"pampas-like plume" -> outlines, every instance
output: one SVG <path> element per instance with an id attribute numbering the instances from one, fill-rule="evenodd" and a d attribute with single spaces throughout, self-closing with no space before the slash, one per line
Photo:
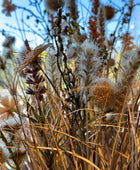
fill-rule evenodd
<path id="1" fill-rule="evenodd" d="M 132 86 L 133 80 L 136 75 L 138 69 L 140 65 L 140 49 L 136 49 L 136 50 L 129 52 L 131 51 L 124 52 L 124 54 L 122 54 L 122 58 L 120 64 L 120 69 L 119 78 L 122 84 L 128 86 Z"/>
<path id="2" fill-rule="evenodd" d="M 47 52 L 46 59 L 46 72 L 53 85 L 58 88 L 60 84 L 59 85 L 60 81 L 60 76 L 59 71 L 57 65 L 57 57 L 55 56 L 56 52 L 55 50 L 51 49 Z"/>
<path id="3" fill-rule="evenodd" d="M 96 56 L 98 56 L 98 48 L 94 43 L 89 40 L 85 40 L 82 44 L 81 46 L 81 50 L 82 50 L 80 54 L 78 67 L 78 73 L 80 81 L 80 86 L 82 87 L 93 86 L 94 82 L 95 84 L 95 79 L 97 78 L 99 67 L 100 69 L 101 64 L 100 59 Z M 86 91 L 85 89 L 84 91 Z"/>
<path id="4" fill-rule="evenodd" d="M 120 69 L 119 78 L 117 82 L 116 87 L 117 90 L 115 96 L 116 100 L 115 101 L 115 110 L 118 112 L 120 112 L 122 108 L 123 104 L 125 107 L 125 98 L 127 98 L 133 85 L 133 81 L 135 77 L 140 66 L 140 50 L 138 49 L 134 50 L 136 51 L 128 52 L 128 51 L 123 54 L 122 59 L 120 65 Z"/>
<path id="5" fill-rule="evenodd" d="M 79 75 L 81 79 L 80 80 L 81 83 L 80 83 L 83 87 L 86 86 L 92 86 L 95 81 L 95 79 L 94 79 L 97 75 L 99 64 L 99 59 L 97 58 L 98 52 L 98 47 L 92 42 L 88 40 L 84 41 L 81 46 L 81 51 L 82 49 L 79 59 L 79 66 L 78 64 L 79 70 Z"/>

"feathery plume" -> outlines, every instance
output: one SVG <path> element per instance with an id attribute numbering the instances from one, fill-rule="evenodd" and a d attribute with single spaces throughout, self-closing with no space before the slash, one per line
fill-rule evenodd
<path id="1" fill-rule="evenodd" d="M 101 65 L 101 61 L 100 60 L 97 56 L 98 56 L 98 48 L 94 43 L 89 40 L 85 40 L 81 45 L 81 50 L 79 54 L 78 67 L 78 75 L 80 82 L 80 87 L 84 87 L 93 86 L 98 75 L 98 71 Z M 88 93 L 87 92 L 84 88 L 84 93 Z M 89 89 L 88 90 L 89 92 Z"/>
<path id="2" fill-rule="evenodd" d="M 93 85 L 93 83 L 95 80 L 95 78 L 97 75 L 99 64 L 99 59 L 97 58 L 98 54 L 98 47 L 92 42 L 88 40 L 86 40 L 82 43 L 81 48 L 81 53 L 79 55 L 78 68 L 79 72 L 80 82 L 81 86 L 89 86 Z"/>
<path id="3" fill-rule="evenodd" d="M 56 52 L 54 49 L 51 49 L 47 52 L 46 57 L 46 72 L 48 76 L 52 83 L 53 84 L 58 88 L 60 84 L 59 85 L 60 81 L 60 76 L 59 71 L 57 65 L 57 57 L 55 56 Z"/>
<path id="4" fill-rule="evenodd" d="M 140 50 L 138 49 L 137 49 L 134 51 L 124 52 L 123 56 L 122 57 L 121 64 L 120 62 L 119 76 L 118 80 L 116 84 L 116 88 L 117 90 L 115 94 L 115 109 L 117 112 L 121 112 L 122 111 L 122 107 L 125 106 L 127 101 L 125 103 L 125 99 L 126 97 L 127 99 L 130 92 L 131 87 L 132 89 L 133 83 L 134 77 L 135 77 L 140 66 Z"/>
<path id="5" fill-rule="evenodd" d="M 120 64 L 120 69 L 119 78 L 122 84 L 131 86 L 133 82 L 133 80 L 136 75 L 138 69 L 140 65 L 140 49 L 136 49 L 136 50 L 125 52 L 122 54 L 122 56 Z"/>

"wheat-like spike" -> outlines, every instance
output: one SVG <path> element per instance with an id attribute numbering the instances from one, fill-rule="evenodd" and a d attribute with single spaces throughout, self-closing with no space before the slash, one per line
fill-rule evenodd
<path id="1" fill-rule="evenodd" d="M 98 10 L 98 16 L 97 21 L 100 34 L 102 41 L 105 41 L 105 24 L 106 20 L 105 13 L 105 7 L 102 5 L 101 4 Z"/>
<path id="2" fill-rule="evenodd" d="M 85 40 L 83 44 L 82 42 L 81 49 L 81 53 L 79 55 L 79 59 L 78 64 L 79 74 L 80 82 L 81 86 L 92 86 L 94 84 L 96 76 L 97 76 L 98 68 L 99 68 L 101 64 L 100 59 L 96 56 L 98 56 L 98 47 L 92 42 L 88 40 Z"/>

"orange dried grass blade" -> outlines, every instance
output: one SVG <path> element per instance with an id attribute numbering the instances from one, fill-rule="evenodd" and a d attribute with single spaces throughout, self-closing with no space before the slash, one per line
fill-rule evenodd
<path id="1" fill-rule="evenodd" d="M 38 56 L 40 54 L 49 47 L 52 46 L 52 43 L 51 43 L 44 45 L 42 44 L 36 47 L 33 51 L 33 56 Z"/>
<path id="2" fill-rule="evenodd" d="M 7 169 L 0 161 L 0 167 L 4 168 L 3 169 L 3 170 L 7 170 Z"/>
<path id="3" fill-rule="evenodd" d="M 38 46 L 33 50 L 29 52 L 26 56 L 25 60 L 22 62 L 24 63 L 22 63 L 16 68 L 15 69 L 15 73 L 21 72 L 27 65 L 32 63 L 36 61 L 38 58 L 39 54 L 40 54 L 45 50 L 53 44 L 51 43 L 44 45 L 42 44 Z"/>
<path id="4" fill-rule="evenodd" d="M 8 103 L 10 103 L 10 107 L 12 107 L 16 105 L 14 98 L 11 98 L 10 102 Z"/>

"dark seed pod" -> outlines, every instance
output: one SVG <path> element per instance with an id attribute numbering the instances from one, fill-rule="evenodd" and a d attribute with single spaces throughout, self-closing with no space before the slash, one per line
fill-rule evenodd
<path id="1" fill-rule="evenodd" d="M 35 81 L 36 83 L 40 83 L 46 80 L 45 79 L 43 76 L 43 75 L 39 75 L 36 79 L 35 77 Z"/>
<path id="2" fill-rule="evenodd" d="M 26 90 L 26 94 L 33 95 L 35 95 L 35 93 L 29 86 Z"/>
<path id="3" fill-rule="evenodd" d="M 40 67 L 36 65 L 34 65 L 32 71 L 32 73 L 38 73 L 36 72 L 40 71 Z"/>
<path id="4" fill-rule="evenodd" d="M 24 74 L 31 74 L 32 73 L 32 69 L 27 66 L 24 70 Z"/>
<path id="5" fill-rule="evenodd" d="M 44 87 L 43 85 L 39 91 L 40 95 L 41 94 L 45 93 L 47 89 L 46 89 L 45 85 Z"/>
<path id="6" fill-rule="evenodd" d="M 35 84 L 35 83 L 31 76 L 27 76 L 26 81 L 27 84 Z"/>
<path id="7" fill-rule="evenodd" d="M 48 12 L 53 13 L 54 13 L 61 7 L 58 1 L 59 0 L 45 0 L 45 4 Z"/>
<path id="8" fill-rule="evenodd" d="M 105 8 L 106 20 L 110 20 L 114 17 L 115 13 L 115 10 L 112 6 L 106 5 Z"/>

